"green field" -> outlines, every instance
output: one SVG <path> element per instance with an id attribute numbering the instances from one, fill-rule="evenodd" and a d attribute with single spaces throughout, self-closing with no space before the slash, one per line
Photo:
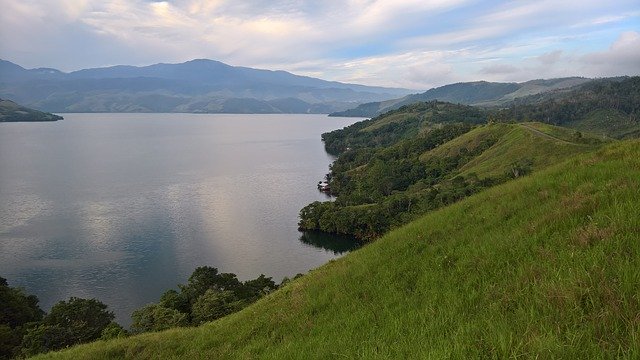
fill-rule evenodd
<path id="1" fill-rule="evenodd" d="M 392 358 L 441 359 L 504 358 L 577 359 L 640 358 L 640 175 L 640 142 L 636 140 L 610 144 L 533 174 L 489 189 L 425 216 L 340 259 L 329 263 L 292 282 L 240 312 L 197 328 L 185 328 L 78 346 L 63 352 L 46 354 L 38 358 L 99 359 L 141 358 L 146 359 L 176 358 L 289 359 Z"/>

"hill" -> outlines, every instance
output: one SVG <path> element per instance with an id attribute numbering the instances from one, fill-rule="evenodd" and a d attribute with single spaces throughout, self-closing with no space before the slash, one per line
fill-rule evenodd
<path id="1" fill-rule="evenodd" d="M 401 140 L 415 136 L 432 125 L 448 123 L 464 122 L 471 124 L 478 124 L 487 122 L 487 114 L 480 109 L 474 107 L 454 104 L 437 101 L 419 102 L 404 106 L 367 120 L 361 121 L 344 128 L 323 134 L 322 139 L 325 144 L 325 148 L 330 154 L 338 155 L 348 150 L 353 150 L 368 147 L 382 147 L 394 144 Z"/>
<path id="2" fill-rule="evenodd" d="M 0 99 L 0 122 L 29 122 L 52 121 L 62 120 L 63 118 L 60 116 L 35 110 L 19 105 L 12 101 Z"/>
<path id="3" fill-rule="evenodd" d="M 508 106 L 491 115 L 493 119 L 500 121 L 510 120 L 525 121 L 535 120 L 551 124 L 573 128 L 582 131 L 587 131 L 616 138 L 632 138 L 640 135 L 640 76 L 594 80 L 577 88 L 550 92 L 524 97 L 510 102 Z"/>
<path id="4" fill-rule="evenodd" d="M 397 99 L 361 104 L 355 108 L 330 114 L 332 116 L 373 117 L 409 104 L 436 100 L 441 101 L 468 105 L 489 106 L 497 106 L 521 97 L 574 87 L 589 82 L 590 79 L 575 77 L 533 80 L 521 83 L 503 83 L 480 81 L 451 84 L 431 89 L 423 93 L 409 95 Z"/>
<path id="5" fill-rule="evenodd" d="M 330 192 L 336 196 L 335 201 L 315 202 L 300 210 L 300 229 L 352 235 L 361 240 L 371 240 L 430 211 L 452 203 L 490 187 L 548 167 L 576 154 L 591 151 L 610 140 L 593 135 L 578 133 L 573 130 L 540 123 L 498 123 L 483 125 L 472 125 L 460 114 L 450 109 L 446 114 L 463 123 L 430 122 L 438 117 L 425 117 L 419 127 L 413 133 L 390 144 L 377 145 L 378 135 L 369 136 L 372 127 L 386 121 L 390 116 L 360 125 L 361 129 L 353 133 L 351 127 L 341 131 L 344 139 L 359 146 L 343 152 L 333 164 L 327 178 Z M 434 103 L 435 107 L 444 106 L 461 109 L 461 105 Z M 369 143 L 352 141 L 354 139 L 370 139 Z M 393 142 L 394 136 L 379 136 Z M 403 134 L 396 126 L 394 134 Z M 341 143 L 337 140 L 327 144 Z"/>
<path id="6" fill-rule="evenodd" d="M 472 196 L 451 206 L 432 212 L 370 244 L 297 279 L 243 311 L 197 328 L 178 329 L 80 346 L 62 352 L 43 355 L 41 359 L 202 358 L 417 358 L 638 358 L 640 354 L 640 334 L 638 286 L 640 279 L 640 249 L 637 245 L 640 226 L 640 141 L 619 142 L 575 157 L 563 163 Z"/>
<path id="7" fill-rule="evenodd" d="M 513 164 L 526 163 L 531 170 L 535 171 L 557 163 L 572 155 L 593 149 L 609 140 L 588 133 L 578 134 L 573 130 L 541 123 L 531 122 L 518 124 L 498 123 L 479 127 L 457 138 L 421 155 L 420 160 L 426 162 L 435 159 L 449 158 L 457 156 L 461 153 L 478 153 L 459 168 L 459 174 L 464 175 L 474 174 L 480 177 L 487 177 L 503 175 L 508 172 Z M 480 152 L 476 150 L 490 140 L 493 145 Z"/>
<path id="8" fill-rule="evenodd" d="M 68 73 L 46 68 L 36 69 L 25 69 L 8 61 L 0 60 L 0 96 L 14 99 L 19 102 L 41 110 L 61 112 L 162 112 L 291 113 L 325 113 L 346 109 L 363 102 L 387 99 L 408 94 L 410 90 L 348 84 L 295 75 L 284 71 L 274 71 L 232 66 L 213 60 L 197 59 L 179 64 L 157 64 L 140 67 L 123 65 L 103 68 L 85 69 Z"/>

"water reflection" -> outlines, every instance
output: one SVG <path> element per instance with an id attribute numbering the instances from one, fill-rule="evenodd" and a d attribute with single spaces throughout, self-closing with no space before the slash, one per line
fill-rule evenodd
<path id="1" fill-rule="evenodd" d="M 300 240 L 303 243 L 318 248 L 333 252 L 336 255 L 338 255 L 355 250 L 363 245 L 353 237 L 345 235 L 332 234 L 316 231 L 307 231 L 302 233 Z"/>
<path id="2" fill-rule="evenodd" d="M 241 280 L 252 279 L 263 273 L 277 281 L 319 266 L 354 247 L 353 241 L 331 241 L 327 235 L 308 235 L 301 242 L 297 226 L 299 210 L 310 202 L 330 200 L 325 194 L 315 191 L 316 182 L 325 176 L 331 159 L 324 150 L 319 134 L 356 122 L 357 118 L 330 118 L 320 115 L 65 114 L 65 121 L 53 123 L 9 123 L 0 125 L 0 273 L 9 283 L 37 296 L 43 310 L 71 296 L 99 299 L 115 312 L 119 324 L 129 326 L 131 312 L 149 302 L 154 302 L 167 290 L 185 282 L 196 267 L 206 265 L 237 274 Z"/>

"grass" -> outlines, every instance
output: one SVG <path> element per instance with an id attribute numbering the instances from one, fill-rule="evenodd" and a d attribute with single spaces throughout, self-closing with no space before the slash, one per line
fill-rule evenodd
<path id="1" fill-rule="evenodd" d="M 489 177 L 503 174 L 508 171 L 514 163 L 529 162 L 532 170 L 536 171 L 557 163 L 568 157 L 595 149 L 603 143 L 587 133 L 581 140 L 572 140 L 573 132 L 569 136 L 566 129 L 539 123 L 522 123 L 520 124 L 505 124 L 487 125 L 490 127 L 498 125 L 502 127 L 506 126 L 508 130 L 501 128 L 499 139 L 495 144 L 463 166 L 460 170 L 462 175 L 474 173 L 481 177 Z M 593 140 L 591 144 L 584 142 L 588 140 Z"/>
<path id="2" fill-rule="evenodd" d="M 489 177 L 502 175 L 508 171 L 514 163 L 529 162 L 532 170 L 536 171 L 557 163 L 571 156 L 593 150 L 611 140 L 587 133 L 581 134 L 580 138 L 576 138 L 576 131 L 569 129 L 536 122 L 514 124 L 500 123 L 481 126 L 457 138 L 421 155 L 420 160 L 426 161 L 432 158 L 438 158 L 454 156 L 458 154 L 464 149 L 470 152 L 481 145 L 483 141 L 491 139 L 496 143 L 471 160 L 460 168 L 460 174 L 467 175 L 474 173 L 480 177 Z"/>
<path id="3" fill-rule="evenodd" d="M 636 359 L 640 357 L 640 167 L 640 141 L 626 141 L 609 145 L 523 178 L 493 188 L 425 216 L 344 257 L 314 270 L 240 312 L 197 328 L 185 328 L 84 345 L 38 357 L 45 359 L 195 358 L 250 359 L 404 358 L 431 359 L 507 358 Z"/>

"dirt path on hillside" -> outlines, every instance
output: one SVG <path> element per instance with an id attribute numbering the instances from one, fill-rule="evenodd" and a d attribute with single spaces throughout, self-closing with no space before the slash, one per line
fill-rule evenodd
<path id="1" fill-rule="evenodd" d="M 586 144 L 581 144 L 568 141 L 565 140 L 551 135 L 543 132 L 537 129 L 531 127 L 524 124 L 520 124 L 518 125 L 522 127 L 537 135 L 553 140 L 559 141 L 559 142 L 568 144 L 572 145 L 576 145 L 581 146 L 579 145 L 584 145 Z"/>

